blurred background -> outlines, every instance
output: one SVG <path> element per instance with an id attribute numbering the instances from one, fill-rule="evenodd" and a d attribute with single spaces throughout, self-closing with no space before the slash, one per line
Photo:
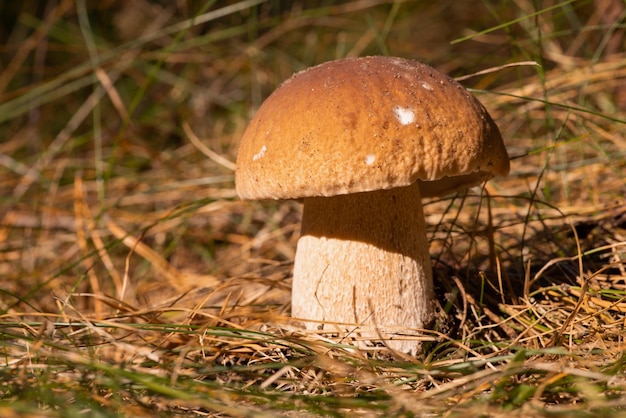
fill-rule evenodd
<path id="1" fill-rule="evenodd" d="M 245 282 L 250 301 L 251 276 L 263 283 L 259 291 L 288 311 L 289 277 L 301 213 L 297 202 L 240 202 L 233 188 L 233 170 L 238 141 L 254 111 L 277 86 L 295 72 L 325 61 L 351 56 L 392 55 L 420 60 L 458 79 L 479 97 L 498 123 L 513 160 L 511 177 L 488 183 L 491 211 L 487 220 L 481 195 L 427 202 L 433 256 L 443 268 L 495 271 L 497 260 L 510 269 L 511 281 L 524 279 L 529 261 L 540 266 L 556 255 L 576 254 L 568 216 L 580 216 L 587 226 L 579 231 L 588 249 L 607 242 L 606 230 L 619 230 L 626 191 L 624 178 L 626 86 L 625 6 L 622 0 L 516 1 L 260 1 L 125 1 L 49 0 L 0 3 L 0 280 L 5 291 L 1 309 L 56 311 L 56 297 L 99 294 L 139 306 L 155 306 L 181 293 Z M 86 312 L 104 313 L 109 301 L 82 296 L 75 301 Z M 496 229 L 496 238 L 479 228 Z"/>

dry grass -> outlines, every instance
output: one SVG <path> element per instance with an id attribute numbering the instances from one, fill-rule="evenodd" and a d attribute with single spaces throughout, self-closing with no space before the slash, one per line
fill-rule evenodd
<path id="1" fill-rule="evenodd" d="M 324 8 L 310 2 L 277 9 L 279 2 L 179 3 L 163 6 L 145 1 L 93 3 L 64 0 L 39 5 L 3 3 L 0 59 L 0 280 L 1 416 L 277 416 L 626 416 L 626 363 L 624 329 L 626 318 L 626 65 L 623 2 L 616 0 L 549 2 L 537 9 L 532 2 L 464 4 L 355 0 Z M 368 54 L 389 54 L 418 58 L 459 77 L 492 67 L 493 71 L 465 79 L 499 122 L 512 158 L 512 175 L 462 195 L 424 202 L 442 313 L 437 329 L 425 332 L 426 351 L 416 359 L 379 347 L 359 351 L 350 344 L 352 336 L 315 335 L 299 329 L 289 318 L 290 277 L 300 215 L 298 202 L 240 202 L 234 192 L 232 166 L 238 140 L 251 113 L 278 83 L 293 72 L 327 59 Z M 528 61 L 541 64 L 507 67 L 503 64 Z"/>

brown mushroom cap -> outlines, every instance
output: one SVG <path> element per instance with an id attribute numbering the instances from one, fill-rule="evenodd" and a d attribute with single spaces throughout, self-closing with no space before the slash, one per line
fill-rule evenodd
<path id="1" fill-rule="evenodd" d="M 260 107 L 244 133 L 237 158 L 236 186 L 238 194 L 245 199 L 284 199 L 317 196 L 330 196 L 407 186 L 419 180 L 422 196 L 439 195 L 478 184 L 496 175 L 507 175 L 509 170 L 509 159 L 497 126 L 479 101 L 457 82 L 426 65 L 407 59 L 384 57 L 365 57 L 331 61 L 295 74 L 270 95 Z"/>

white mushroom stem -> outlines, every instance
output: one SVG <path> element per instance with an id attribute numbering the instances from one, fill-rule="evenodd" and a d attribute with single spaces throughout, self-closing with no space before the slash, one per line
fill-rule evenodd
<path id="1" fill-rule="evenodd" d="M 429 326 L 434 317 L 435 305 L 431 267 L 419 186 L 416 182 L 413 186 L 386 190 L 329 197 L 305 198 L 301 233 L 295 259 L 292 298 L 292 316 L 305 320 L 306 328 L 346 332 L 363 341 L 374 341 L 383 338 L 388 346 L 399 351 L 414 353 L 421 347 L 418 330 Z"/>

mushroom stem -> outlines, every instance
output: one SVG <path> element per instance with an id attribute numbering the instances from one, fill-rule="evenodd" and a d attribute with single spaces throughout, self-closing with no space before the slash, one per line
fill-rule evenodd
<path id="1" fill-rule="evenodd" d="M 421 348 L 421 341 L 413 337 L 433 321 L 435 306 L 431 265 L 418 183 L 410 186 L 386 190 L 327 197 L 305 198 L 301 235 L 299 239 L 295 260 L 292 297 L 292 316 L 303 319 L 308 329 L 327 329 L 331 331 L 351 332 L 361 346 L 367 341 L 379 340 L 382 336 L 388 346 L 399 351 L 415 353 Z"/>

